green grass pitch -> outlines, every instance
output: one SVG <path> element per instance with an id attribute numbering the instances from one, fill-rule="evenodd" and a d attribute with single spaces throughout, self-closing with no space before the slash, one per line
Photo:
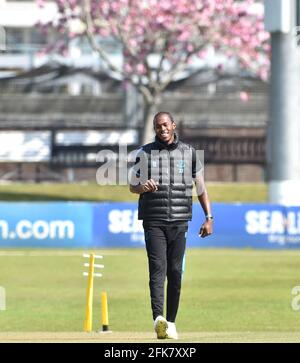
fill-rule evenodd
<path id="1" fill-rule="evenodd" d="M 130 192 L 128 186 L 100 186 L 95 183 L 79 183 L 67 184 L 59 183 L 23 184 L 13 183 L 15 184 L 0 185 L 0 201 L 65 201 L 115 201 L 119 202 L 126 201 L 137 201 L 137 195 Z M 267 198 L 267 185 L 264 183 L 206 183 L 206 185 L 212 202 L 231 202 L 235 201 L 242 202 L 266 202 Z"/>
<path id="2" fill-rule="evenodd" d="M 291 291 L 294 286 L 300 285 L 300 251 L 294 250 L 274 251 L 242 249 L 187 249 L 186 268 L 183 278 L 181 302 L 177 320 L 177 327 L 183 341 L 300 341 L 300 311 L 294 311 L 291 306 L 293 296 Z M 14 339 L 26 332 L 31 332 L 28 339 L 36 340 L 44 334 L 50 334 L 50 339 L 68 339 L 72 340 L 103 339 L 96 335 L 82 335 L 85 310 L 86 278 L 82 276 L 84 259 L 81 250 L 49 250 L 41 249 L 27 250 L 2 250 L 0 252 L 0 285 L 6 289 L 6 311 L 0 311 L 0 340 Z M 95 278 L 94 291 L 94 313 L 93 330 L 97 331 L 101 326 L 100 293 L 107 290 L 109 310 L 109 326 L 113 333 L 104 339 L 121 340 L 132 336 L 132 341 L 152 341 L 154 338 L 148 287 L 148 270 L 145 249 L 112 249 L 92 251 L 103 255 L 105 267 L 102 278 Z"/>
<path id="3" fill-rule="evenodd" d="M 103 278 L 95 279 L 94 292 L 94 311 L 93 334 L 82 333 L 85 310 L 86 279 L 82 276 L 84 259 L 81 250 L 2 250 L 0 252 L 0 285 L 6 289 L 6 311 L 0 311 L 0 341 L 61 341 L 156 342 L 152 323 L 148 285 L 148 269 L 145 251 L 141 249 L 119 249 L 95 251 L 104 255 L 105 270 Z M 180 341 L 188 342 L 277 341 L 300 341 L 300 311 L 292 311 L 291 302 L 293 297 L 291 293 L 292 287 L 300 285 L 300 276 L 298 271 L 300 263 L 300 251 L 227 250 L 223 249 L 189 249 L 187 253 L 186 268 L 183 278 L 181 303 L 176 323 L 180 336 Z M 67 200 L 98 201 L 137 201 L 137 196 L 130 193 L 127 186 L 99 186 L 95 184 L 9 184 L 0 186 L 0 201 L 44 201 Z M 207 183 L 210 199 L 215 202 L 267 202 L 267 185 L 262 183 L 253 184 L 237 183 Z M 100 295 L 103 290 L 107 291 L 109 307 L 109 324 L 112 334 L 102 335 L 96 332 L 101 326 L 101 317 Z"/>

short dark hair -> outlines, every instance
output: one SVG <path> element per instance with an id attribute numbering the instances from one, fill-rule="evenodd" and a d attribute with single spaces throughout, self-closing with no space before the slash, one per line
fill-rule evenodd
<path id="1" fill-rule="evenodd" d="M 155 126 L 155 123 L 158 118 L 162 115 L 167 115 L 173 124 L 175 122 L 172 115 L 170 115 L 172 114 L 166 111 L 159 111 L 161 112 L 156 113 L 153 120 L 153 126 Z"/>

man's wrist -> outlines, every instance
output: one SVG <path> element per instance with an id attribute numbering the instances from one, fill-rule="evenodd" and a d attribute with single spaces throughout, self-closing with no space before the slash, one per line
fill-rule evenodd
<path id="1" fill-rule="evenodd" d="M 206 214 L 205 217 L 207 221 L 209 220 L 213 220 L 214 219 L 212 214 Z"/>

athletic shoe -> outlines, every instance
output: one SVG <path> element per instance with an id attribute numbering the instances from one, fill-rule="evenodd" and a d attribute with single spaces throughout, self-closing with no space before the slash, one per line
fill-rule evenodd
<path id="1" fill-rule="evenodd" d="M 155 319 L 154 323 L 154 327 L 155 331 L 157 334 L 157 338 L 160 339 L 165 339 L 167 336 L 166 332 L 168 327 L 168 323 L 166 319 L 162 316 L 159 316 Z"/>
<path id="2" fill-rule="evenodd" d="M 166 333 L 166 338 L 170 339 L 174 339 L 177 340 L 178 338 L 178 334 L 176 328 L 175 323 L 171 322 L 166 322 L 168 323 L 168 327 Z"/>

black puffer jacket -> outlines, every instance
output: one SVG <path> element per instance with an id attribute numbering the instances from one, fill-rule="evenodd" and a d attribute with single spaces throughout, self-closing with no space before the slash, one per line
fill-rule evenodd
<path id="1" fill-rule="evenodd" d="M 144 166 L 137 171 L 142 183 L 151 178 L 160 183 L 156 192 L 147 192 L 140 195 L 139 202 L 139 209 L 138 218 L 147 221 L 153 220 L 174 221 L 178 220 L 183 221 L 187 221 L 191 219 L 192 215 L 192 190 L 193 186 L 192 177 L 193 149 L 190 145 L 180 142 L 176 133 L 174 141 L 171 145 L 165 144 L 156 137 L 155 142 L 143 146 L 139 152 L 136 160 L 141 163 L 142 159 L 145 163 Z"/>

